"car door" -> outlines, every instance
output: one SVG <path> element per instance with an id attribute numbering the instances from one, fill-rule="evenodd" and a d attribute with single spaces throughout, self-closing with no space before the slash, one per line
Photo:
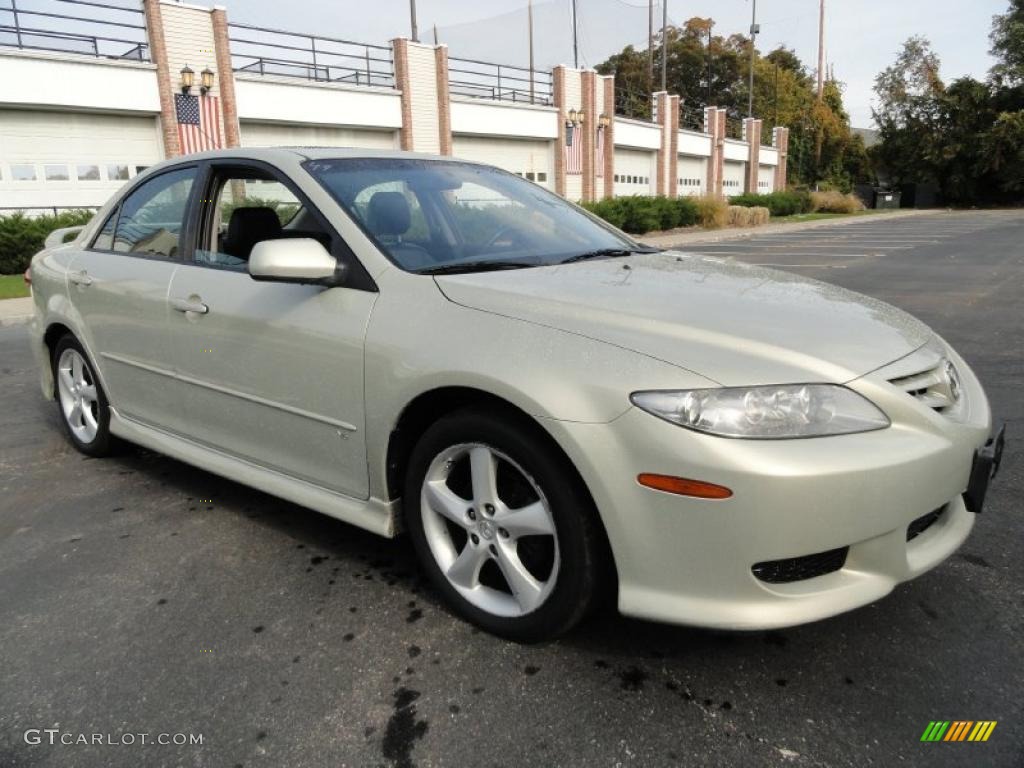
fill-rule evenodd
<path id="1" fill-rule="evenodd" d="M 131 189 L 105 221 L 91 243 L 69 265 L 68 283 L 71 302 L 80 318 L 82 338 L 104 379 L 110 404 L 123 416 L 151 425 L 167 427 L 178 408 L 169 395 L 173 374 L 173 363 L 167 355 L 167 292 L 173 274 L 180 264 L 181 243 L 198 167 L 177 167 L 145 179 Z"/>
<path id="2" fill-rule="evenodd" d="M 261 240 L 306 236 L 315 237 L 336 253 L 345 246 L 327 222 L 277 170 L 263 164 L 210 164 L 204 185 L 203 204 L 197 208 L 197 247 L 173 276 L 169 292 L 169 345 L 183 407 L 175 421 L 176 430 L 203 444 L 267 468 L 355 497 L 369 496 L 364 427 L 363 355 L 365 333 L 376 292 L 354 288 L 254 281 L 247 272 L 247 260 L 253 246 Z"/>

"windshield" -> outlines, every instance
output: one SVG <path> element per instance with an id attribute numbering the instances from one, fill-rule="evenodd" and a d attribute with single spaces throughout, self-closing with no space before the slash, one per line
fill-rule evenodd
<path id="1" fill-rule="evenodd" d="M 561 198 L 528 181 L 494 168 L 469 163 L 405 158 L 356 158 L 307 161 L 305 167 L 364 229 L 396 264 L 408 271 L 424 273 L 497 269 L 550 265 L 585 256 L 643 250 L 642 246 L 598 223 Z"/>

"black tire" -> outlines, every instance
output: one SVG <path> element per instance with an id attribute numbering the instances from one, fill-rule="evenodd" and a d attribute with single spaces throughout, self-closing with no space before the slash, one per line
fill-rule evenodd
<path id="1" fill-rule="evenodd" d="M 567 632 L 583 618 L 595 603 L 601 585 L 603 541 L 591 500 L 573 467 L 540 429 L 521 419 L 476 409 L 466 409 L 443 417 L 426 430 L 411 454 L 404 486 L 404 514 L 408 530 L 421 563 L 439 592 L 457 613 L 490 633 L 516 641 L 530 643 L 553 639 Z M 550 509 L 557 537 L 560 565 L 547 597 L 536 609 L 519 616 L 502 616 L 482 610 L 462 596 L 448 580 L 432 553 L 426 534 L 421 503 L 421 490 L 428 471 L 434 459 L 450 448 L 469 443 L 485 444 L 515 462 L 540 489 Z"/>
<path id="2" fill-rule="evenodd" d="M 95 372 L 94 367 L 83 347 L 73 335 L 67 333 L 58 342 L 53 350 L 51 362 L 54 384 L 54 392 L 60 420 L 65 433 L 77 450 L 91 457 L 104 457 L 110 455 L 116 446 L 116 439 L 109 432 L 110 413 L 109 404 L 105 393 Z M 58 364 L 65 351 L 70 349 L 76 351 L 82 358 L 87 378 L 95 387 L 97 396 L 94 411 L 97 429 L 91 440 L 86 441 L 76 435 L 64 413 L 58 380 Z"/>

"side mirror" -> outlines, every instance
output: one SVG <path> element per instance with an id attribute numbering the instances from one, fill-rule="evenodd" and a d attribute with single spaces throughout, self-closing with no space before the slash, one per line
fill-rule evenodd
<path id="1" fill-rule="evenodd" d="M 260 241 L 252 249 L 248 263 L 248 272 L 253 280 L 331 285 L 340 284 L 344 270 L 318 240 L 310 238 L 294 238 Z"/>

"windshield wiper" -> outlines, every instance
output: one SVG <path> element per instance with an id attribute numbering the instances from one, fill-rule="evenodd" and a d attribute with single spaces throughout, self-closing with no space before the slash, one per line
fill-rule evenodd
<path id="1" fill-rule="evenodd" d="M 491 260 L 476 260 L 453 263 L 416 271 L 417 274 L 434 275 L 467 273 L 472 272 L 519 269 L 534 267 L 539 265 L 530 262 Z"/>
<path id="2" fill-rule="evenodd" d="M 637 247 L 633 248 L 607 248 L 586 252 L 569 257 L 559 263 L 564 264 L 600 258 L 608 258 L 629 256 L 635 253 L 653 253 L 658 252 L 658 249 L 646 247 Z"/>

